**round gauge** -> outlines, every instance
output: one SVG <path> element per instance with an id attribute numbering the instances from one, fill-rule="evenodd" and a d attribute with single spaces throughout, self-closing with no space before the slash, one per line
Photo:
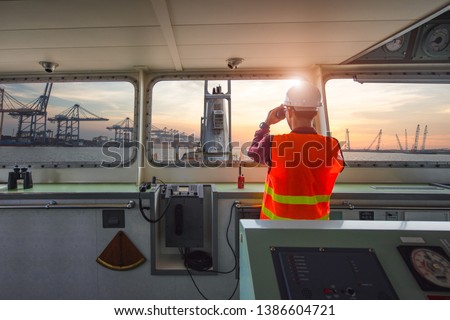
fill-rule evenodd
<path id="1" fill-rule="evenodd" d="M 432 250 L 424 248 L 417 248 L 412 251 L 410 256 L 412 264 L 415 270 L 424 278 L 432 283 L 441 287 L 450 288 L 450 262 L 447 258 Z"/>
<path id="2" fill-rule="evenodd" d="M 442 55 L 447 48 L 450 42 L 450 25 L 446 24 L 442 24 L 436 26 L 431 29 L 427 35 L 423 44 L 425 52 L 431 56 Z"/>
<path id="3" fill-rule="evenodd" d="M 390 52 L 394 52 L 399 51 L 402 47 L 405 41 L 405 37 L 403 36 L 399 36 L 401 37 L 396 38 L 389 42 L 384 45 L 384 47 L 385 51 Z"/>

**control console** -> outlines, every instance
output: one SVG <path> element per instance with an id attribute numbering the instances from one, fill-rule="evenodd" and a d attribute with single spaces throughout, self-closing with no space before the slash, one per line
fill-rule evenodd
<path id="1" fill-rule="evenodd" d="M 191 184 L 187 185 L 177 184 L 169 184 L 163 186 L 162 193 L 163 198 L 167 199 L 173 197 L 192 197 L 203 198 L 204 194 L 203 193 L 203 185 L 201 184 Z"/>

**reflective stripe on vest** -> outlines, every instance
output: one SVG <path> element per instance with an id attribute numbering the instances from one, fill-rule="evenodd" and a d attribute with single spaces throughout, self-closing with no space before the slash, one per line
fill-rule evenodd
<path id="1" fill-rule="evenodd" d="M 261 212 L 265 217 L 266 218 L 262 217 L 261 219 L 280 220 L 292 220 L 292 218 L 280 217 L 276 215 L 268 209 L 262 205 Z M 314 220 L 329 220 L 329 214 L 327 214 L 317 219 Z"/>
<path id="2" fill-rule="evenodd" d="M 266 184 L 265 185 L 265 190 L 266 194 L 272 196 L 273 200 L 279 203 L 288 204 L 298 204 L 311 205 L 315 205 L 321 202 L 328 202 L 330 199 L 330 195 L 326 195 L 304 196 L 298 196 L 280 195 L 275 193 L 273 189 Z"/>
<path id="3" fill-rule="evenodd" d="M 276 194 L 272 188 L 265 184 L 265 191 L 264 200 L 262 205 L 260 219 L 283 220 L 302 219 L 317 220 L 329 220 L 329 202 L 330 196 L 326 195 L 306 196 L 293 196 Z M 275 214 L 269 207 L 274 205 L 282 212 L 283 216 Z M 318 206 L 324 210 L 317 210 Z M 327 212 L 324 216 L 323 212 Z"/>

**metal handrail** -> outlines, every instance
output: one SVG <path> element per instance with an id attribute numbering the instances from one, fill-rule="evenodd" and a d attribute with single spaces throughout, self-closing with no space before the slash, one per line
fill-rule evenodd
<path id="1" fill-rule="evenodd" d="M 450 211 L 450 207 L 430 206 L 404 206 L 406 205 L 398 206 L 374 205 L 368 205 L 360 206 L 353 204 L 349 202 L 345 202 L 341 205 L 335 205 L 331 204 L 330 207 L 332 209 L 336 209 L 359 210 L 377 209 L 394 210 L 418 210 L 439 211 Z M 257 204 L 253 205 L 237 204 L 235 208 L 244 210 L 247 209 L 260 209 L 262 206 Z"/>
<path id="2" fill-rule="evenodd" d="M 375 209 L 398 210 L 417 210 L 440 211 L 445 211 L 450 210 L 450 207 L 434 206 L 419 206 L 415 205 L 407 206 L 409 205 L 396 206 L 376 205 L 378 204 L 368 205 L 362 205 L 358 206 L 348 201 L 344 201 L 341 205 L 336 205 L 330 204 L 330 209 L 339 209 L 360 210 Z"/>
<path id="3" fill-rule="evenodd" d="M 261 205 L 260 204 L 248 205 L 238 203 L 237 205 L 236 203 L 236 208 L 239 209 L 260 209 L 261 207 Z"/>
<path id="4" fill-rule="evenodd" d="M 4 205 L 0 206 L 0 209 L 130 209 L 135 207 L 135 201 L 131 200 L 124 204 L 58 204 L 56 200 L 52 200 L 42 205 Z"/>

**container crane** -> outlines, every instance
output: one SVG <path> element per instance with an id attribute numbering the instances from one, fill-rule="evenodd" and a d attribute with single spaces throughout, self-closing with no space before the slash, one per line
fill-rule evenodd
<path id="1" fill-rule="evenodd" d="M 119 142 L 129 143 L 132 139 L 133 129 L 133 121 L 128 117 L 125 118 L 125 119 L 112 126 L 106 128 L 109 130 L 114 130 L 115 134 L 114 135 L 114 141 Z"/>
<path id="2" fill-rule="evenodd" d="M 31 143 L 39 141 L 45 143 L 46 141 L 47 130 L 46 126 L 47 122 L 47 107 L 53 84 L 54 83 L 46 83 L 43 95 L 28 103 L 23 103 L 9 94 L 3 89 L 1 89 L 0 96 L 0 111 L 1 115 L 0 124 L 0 139 L 2 137 L 4 113 L 8 113 L 13 118 L 18 119 L 18 129 L 16 135 L 17 141 L 29 142 Z"/>
<path id="3" fill-rule="evenodd" d="M 151 140 L 155 143 L 171 143 L 173 140 L 175 135 L 179 133 L 179 131 L 175 129 L 170 129 L 166 127 L 162 129 L 154 125 L 152 125 L 151 130 Z"/>
<path id="4" fill-rule="evenodd" d="M 198 146 L 199 141 L 195 137 L 194 133 L 188 135 L 187 133 L 174 129 L 170 129 L 166 127 L 162 129 L 154 125 L 152 125 L 151 137 L 151 141 L 157 144 L 160 143 L 165 143 L 172 144 L 176 141 L 176 144 L 182 145 L 185 147 L 194 147 Z"/>
<path id="5" fill-rule="evenodd" d="M 51 122 L 57 122 L 57 131 L 56 138 L 57 142 L 71 143 L 79 141 L 79 129 L 81 121 L 108 121 L 109 119 L 98 116 L 85 109 L 78 104 L 75 105 L 67 109 L 61 113 L 52 118 L 47 119 Z"/>

